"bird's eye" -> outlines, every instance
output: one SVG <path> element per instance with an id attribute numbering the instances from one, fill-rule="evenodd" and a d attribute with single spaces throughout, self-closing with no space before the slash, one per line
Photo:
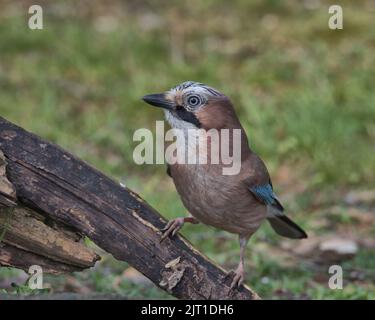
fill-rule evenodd
<path id="1" fill-rule="evenodd" d="M 193 107 L 197 106 L 201 104 L 201 98 L 199 96 L 193 95 L 189 97 L 187 101 L 188 105 Z"/>

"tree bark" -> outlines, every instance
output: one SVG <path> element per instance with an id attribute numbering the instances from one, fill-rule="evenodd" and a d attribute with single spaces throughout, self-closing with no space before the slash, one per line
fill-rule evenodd
<path id="1" fill-rule="evenodd" d="M 4 154 L 0 151 L 0 265 L 9 266 L 13 266 L 28 271 L 31 265 L 37 264 L 43 268 L 44 272 L 48 273 L 57 274 L 82 270 L 93 266 L 100 257 L 82 243 L 82 235 L 76 232 L 74 232 L 34 211 L 17 203 L 16 191 L 12 183 L 7 179 L 6 172 L 7 163 Z"/>
<path id="2" fill-rule="evenodd" d="M 9 252 L 6 256 L 2 255 L 3 259 L 0 258 L 0 263 L 11 265 L 13 263 L 27 271 L 30 266 L 30 259 L 21 259 L 21 257 L 26 257 L 28 252 L 35 256 L 34 261 L 37 261 L 37 257 L 43 257 L 43 263 L 45 272 L 54 273 L 69 272 L 81 270 L 92 267 L 99 258 L 99 256 L 85 246 L 82 241 L 81 237 L 77 238 L 76 234 L 69 234 L 62 228 L 54 228 L 45 224 L 45 217 L 36 217 L 36 214 L 31 210 L 22 206 L 17 207 L 7 210 L 5 214 L 0 214 L 0 224 L 6 228 L 4 235 L 3 243 L 7 245 L 1 249 L 0 253 Z"/>
<path id="3" fill-rule="evenodd" d="M 189 299 L 258 299 L 258 295 L 244 285 L 239 289 L 230 290 L 231 279 L 226 271 L 207 259 L 180 235 L 160 243 L 161 231 L 167 221 L 135 193 L 116 182 L 54 144 L 49 143 L 0 117 L 0 148 L 4 153 L 7 163 L 7 177 L 16 190 L 17 198 L 19 202 L 48 218 L 87 236 L 99 246 L 117 259 L 126 261 L 161 288 L 178 298 Z M 54 258 L 68 254 L 71 249 L 66 247 L 65 253 L 55 253 Z M 53 252 L 60 250 L 56 247 Z"/>

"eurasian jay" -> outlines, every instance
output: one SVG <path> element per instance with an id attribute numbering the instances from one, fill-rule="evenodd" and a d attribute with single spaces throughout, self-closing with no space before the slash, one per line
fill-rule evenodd
<path id="1" fill-rule="evenodd" d="M 232 130 L 239 129 L 241 133 L 241 165 L 238 174 L 230 175 L 224 175 L 222 170 L 225 165 L 221 162 L 214 164 L 209 162 L 192 164 L 182 160 L 168 166 L 167 172 L 172 178 L 183 203 L 190 213 L 189 217 L 179 217 L 168 222 L 163 231 L 162 240 L 169 236 L 174 236 L 185 222 L 196 223 L 200 222 L 239 235 L 240 251 L 240 261 L 234 275 L 231 287 L 240 286 L 244 280 L 244 260 L 245 248 L 249 239 L 266 219 L 278 234 L 287 238 L 298 239 L 307 238 L 306 233 L 295 223 L 284 214 L 284 209 L 274 191 L 269 174 L 265 165 L 259 156 L 255 154 L 249 146 L 247 136 L 236 114 L 229 98 L 215 89 L 204 84 L 191 81 L 187 81 L 164 93 L 147 95 L 142 98 L 147 103 L 164 109 L 166 119 L 172 128 L 181 130 L 186 133 L 199 129 L 209 130 L 214 129 L 220 130 L 225 129 Z M 190 152 L 197 145 L 187 141 L 185 147 Z M 206 152 L 211 151 L 213 142 L 208 139 Z"/>

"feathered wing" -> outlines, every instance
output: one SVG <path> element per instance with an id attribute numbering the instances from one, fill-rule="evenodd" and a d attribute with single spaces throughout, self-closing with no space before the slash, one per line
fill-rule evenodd
<path id="1" fill-rule="evenodd" d="M 249 188 L 250 192 L 260 201 L 267 205 L 267 218 L 270 223 L 271 227 L 280 235 L 288 238 L 297 239 L 307 238 L 307 235 L 303 229 L 301 228 L 283 213 L 284 209 L 276 195 L 273 190 L 271 183 L 250 187 Z"/>
<path id="2" fill-rule="evenodd" d="M 252 168 L 252 175 L 245 180 L 249 191 L 253 194 L 256 199 L 267 206 L 267 219 L 274 230 L 280 235 L 288 238 L 297 239 L 307 238 L 306 232 L 284 214 L 284 209 L 280 201 L 273 190 L 273 187 L 266 167 L 263 162 L 256 154 L 252 153 L 248 159 L 247 165 Z"/>
<path id="3" fill-rule="evenodd" d="M 260 185 L 256 185 L 252 187 L 248 188 L 259 201 L 264 203 L 267 205 L 274 207 L 274 209 L 281 212 L 281 214 L 284 210 L 284 209 L 279 200 L 273 191 L 273 189 L 271 183 L 269 182 L 270 183 Z"/>

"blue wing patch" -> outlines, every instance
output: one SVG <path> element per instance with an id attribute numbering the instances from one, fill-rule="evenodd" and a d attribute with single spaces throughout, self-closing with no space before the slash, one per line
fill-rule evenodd
<path id="1" fill-rule="evenodd" d="M 258 200 L 268 205 L 271 205 L 277 208 L 282 211 L 284 210 L 283 206 L 282 206 L 272 188 L 271 184 L 267 184 L 265 185 L 257 186 L 249 188 L 249 189 Z"/>

